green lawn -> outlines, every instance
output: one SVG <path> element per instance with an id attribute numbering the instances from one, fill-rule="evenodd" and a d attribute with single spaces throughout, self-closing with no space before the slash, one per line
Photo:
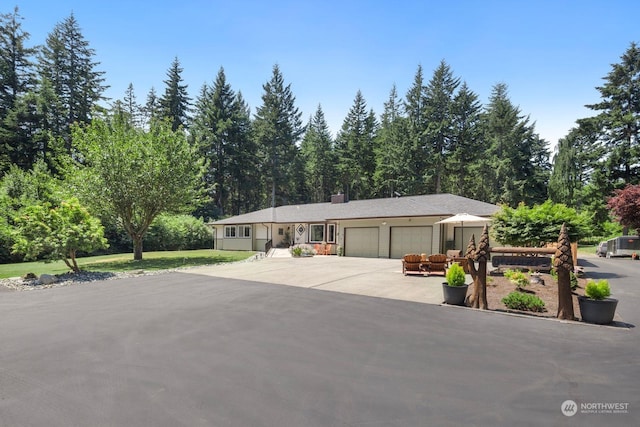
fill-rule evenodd
<path id="1" fill-rule="evenodd" d="M 595 255 L 597 246 L 598 245 L 581 246 L 579 244 L 578 249 L 578 253 Z"/>
<path id="2" fill-rule="evenodd" d="M 119 272 L 135 270 L 159 270 L 238 261 L 246 259 L 255 254 L 255 252 L 241 251 L 223 251 L 208 249 L 201 250 L 154 252 L 143 252 L 143 260 L 133 261 L 133 253 L 104 255 L 77 259 L 79 267 L 84 270 L 106 272 Z M 40 262 L 30 262 L 10 264 L 0 264 L 0 278 L 16 277 L 25 275 L 27 273 L 44 274 L 56 274 L 68 272 L 68 268 L 62 261 L 48 263 Z"/>

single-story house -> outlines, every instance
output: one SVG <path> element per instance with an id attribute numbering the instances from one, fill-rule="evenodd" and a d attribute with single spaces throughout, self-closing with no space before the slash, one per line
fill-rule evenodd
<path id="1" fill-rule="evenodd" d="M 264 209 L 211 222 L 214 234 L 214 248 L 224 250 L 243 250 L 266 251 L 271 247 L 286 247 L 290 245 L 323 243 L 332 244 L 332 253 L 336 254 L 339 246 L 345 256 L 392 258 L 400 258 L 407 253 L 443 253 L 449 249 L 465 250 L 471 234 L 475 234 L 478 241 L 483 225 L 473 224 L 435 224 L 441 220 L 461 212 L 488 218 L 500 208 L 496 205 L 450 194 L 427 195 L 348 201 L 343 194 L 332 196 L 331 202 L 282 206 Z"/>

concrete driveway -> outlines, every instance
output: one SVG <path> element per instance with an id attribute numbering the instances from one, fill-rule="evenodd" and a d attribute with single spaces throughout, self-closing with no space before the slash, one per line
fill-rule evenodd
<path id="1" fill-rule="evenodd" d="M 326 256 L 295 258 L 290 257 L 274 258 L 265 258 L 260 260 L 221 265 L 190 268 L 184 272 L 191 274 L 199 274 L 211 276 L 292 286 L 399 300 L 438 304 L 443 303 L 442 284 L 445 278 L 441 275 L 426 276 L 418 275 L 403 275 L 401 261 L 394 259 L 380 259 Z M 472 283 L 469 275 L 466 283 Z"/>

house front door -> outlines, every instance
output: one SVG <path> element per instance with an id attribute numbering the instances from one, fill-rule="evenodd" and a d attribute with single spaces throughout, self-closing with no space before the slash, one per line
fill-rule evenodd
<path id="1" fill-rule="evenodd" d="M 294 244 L 298 245 L 306 243 L 307 232 L 307 228 L 306 224 L 305 224 L 299 223 L 301 224 L 295 224 L 294 233 Z"/>

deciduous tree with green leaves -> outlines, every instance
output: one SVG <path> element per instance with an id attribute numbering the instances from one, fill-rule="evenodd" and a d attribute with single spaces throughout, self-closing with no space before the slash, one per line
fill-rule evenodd
<path id="1" fill-rule="evenodd" d="M 98 219 L 90 215 L 87 209 L 80 205 L 78 199 L 72 198 L 66 201 L 61 202 L 59 206 L 53 206 L 49 203 L 31 205 L 24 208 L 16 219 L 17 229 L 17 235 L 13 250 L 16 252 L 25 254 L 25 259 L 37 259 L 41 257 L 48 261 L 63 260 L 67 266 L 75 272 L 80 272 L 76 259 L 77 252 L 89 252 L 108 247 L 107 242 L 104 236 L 104 229 Z"/>
<path id="2" fill-rule="evenodd" d="M 588 233 L 589 218 L 584 214 L 578 214 L 575 209 L 566 206 L 562 204 L 556 204 L 550 201 L 545 201 L 544 203 L 530 207 L 521 202 L 516 209 L 502 204 L 500 211 L 494 214 L 491 230 L 493 239 L 505 245 L 532 247 L 540 247 L 547 243 L 558 241 L 557 240 L 562 224 L 566 223 L 568 234 L 572 241 L 576 242 Z"/>
<path id="3" fill-rule="evenodd" d="M 189 143 L 184 132 L 172 130 L 169 121 L 153 121 L 149 130 L 134 127 L 117 116 L 105 120 L 96 119 L 91 124 L 74 128 L 73 139 L 84 161 L 71 171 L 70 176 L 78 188 L 83 190 L 84 199 L 99 212 L 116 217 L 133 241 L 135 261 L 142 259 L 143 247 L 143 238 L 153 220 L 161 213 L 188 213 L 200 202 L 202 194 L 202 177 L 205 171 L 205 161 L 200 155 L 197 148 Z"/>

